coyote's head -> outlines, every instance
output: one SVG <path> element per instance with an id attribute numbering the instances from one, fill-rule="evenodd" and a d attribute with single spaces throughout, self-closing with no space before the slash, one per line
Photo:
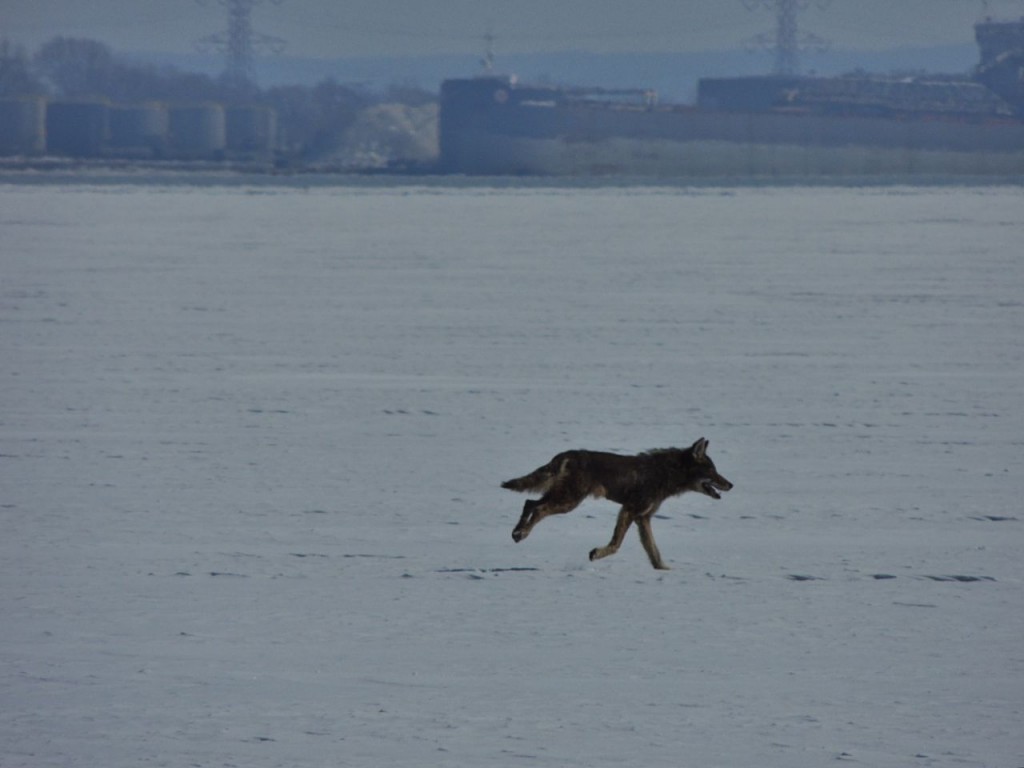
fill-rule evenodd
<path id="1" fill-rule="evenodd" d="M 691 489 L 705 494 L 714 499 L 721 499 L 720 492 L 732 490 L 733 484 L 717 472 L 716 468 L 712 460 L 706 454 L 708 440 L 702 437 L 695 442 L 690 450 L 694 462 L 697 476 L 691 485 Z"/>

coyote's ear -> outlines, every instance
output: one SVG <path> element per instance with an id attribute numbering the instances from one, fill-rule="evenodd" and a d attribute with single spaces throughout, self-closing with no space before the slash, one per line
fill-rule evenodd
<path id="1" fill-rule="evenodd" d="M 704 460 L 706 451 L 709 442 L 704 437 L 700 437 L 693 445 L 691 449 L 693 457 L 698 460 Z"/>

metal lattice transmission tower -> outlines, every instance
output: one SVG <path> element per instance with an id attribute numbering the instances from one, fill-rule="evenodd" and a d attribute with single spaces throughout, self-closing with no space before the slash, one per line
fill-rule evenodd
<path id="1" fill-rule="evenodd" d="M 277 53 L 284 49 L 285 41 L 281 38 L 255 33 L 253 29 L 251 17 L 252 11 L 255 6 L 262 4 L 263 0 L 218 0 L 228 11 L 228 29 L 202 38 L 198 44 L 202 49 L 212 48 L 226 55 L 226 65 L 223 77 L 226 84 L 233 90 L 241 92 L 252 90 L 254 86 L 253 58 L 257 52 L 266 51 Z M 207 0 L 196 0 L 203 5 L 207 4 Z M 272 0 L 277 5 L 283 0 Z"/>
<path id="2" fill-rule="evenodd" d="M 486 32 L 483 37 L 485 45 L 485 52 L 480 61 L 480 63 L 485 73 L 491 74 L 494 69 L 494 42 L 497 39 L 489 25 Z"/>
<path id="3" fill-rule="evenodd" d="M 828 47 L 828 42 L 812 33 L 800 32 L 798 24 L 798 13 L 810 6 L 810 0 L 743 0 L 749 10 L 765 7 L 776 13 L 776 27 L 774 33 L 762 33 L 749 40 L 750 47 L 757 49 L 767 49 L 774 52 L 774 62 L 773 73 L 777 75 L 793 75 L 799 71 L 799 55 L 802 50 L 825 51 Z M 818 6 L 822 8 L 828 5 L 829 0 L 818 0 Z"/>

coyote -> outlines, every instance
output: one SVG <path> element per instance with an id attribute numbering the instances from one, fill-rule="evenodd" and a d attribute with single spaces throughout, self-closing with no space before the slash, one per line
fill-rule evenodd
<path id="1" fill-rule="evenodd" d="M 668 571 L 653 538 L 651 518 L 665 499 L 689 491 L 700 492 L 714 499 L 721 499 L 720 493 L 731 489 L 734 485 L 717 472 L 714 464 L 706 453 L 708 442 L 703 436 L 687 449 L 672 448 L 653 450 L 634 456 L 584 450 L 571 450 L 558 454 L 547 464 L 525 476 L 504 482 L 501 487 L 514 491 L 543 493 L 539 500 L 526 500 L 520 519 L 512 533 L 513 541 L 519 542 L 526 538 L 536 524 L 549 515 L 569 513 L 588 496 L 608 499 L 622 505 L 609 545 L 592 549 L 588 557 L 591 561 L 606 557 L 617 552 L 631 524 L 636 523 L 642 544 L 654 568 Z"/>

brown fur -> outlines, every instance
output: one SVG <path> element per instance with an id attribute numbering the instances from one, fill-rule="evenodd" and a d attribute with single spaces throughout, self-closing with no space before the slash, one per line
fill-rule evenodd
<path id="1" fill-rule="evenodd" d="M 526 538 L 536 524 L 549 515 L 569 513 L 589 496 L 608 499 L 622 505 L 608 546 L 592 549 L 589 560 L 597 560 L 617 552 L 630 526 L 636 522 L 642 544 L 654 568 L 667 570 L 653 538 L 651 518 L 665 499 L 689 491 L 697 491 L 716 499 L 720 498 L 719 491 L 729 491 L 733 484 L 719 474 L 706 452 L 708 440 L 701 438 L 688 449 L 671 448 L 655 450 L 632 456 L 585 450 L 571 450 L 556 455 L 549 463 L 522 477 L 506 481 L 501 487 L 516 491 L 542 493 L 540 500 L 527 500 L 519 521 L 511 535 L 517 543 Z"/>

